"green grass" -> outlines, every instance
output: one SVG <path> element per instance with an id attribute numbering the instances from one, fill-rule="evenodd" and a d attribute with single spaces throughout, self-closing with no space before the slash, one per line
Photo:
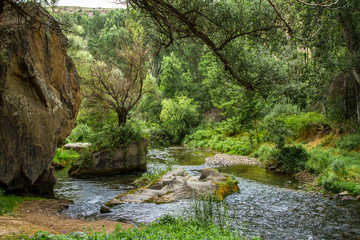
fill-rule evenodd
<path id="1" fill-rule="evenodd" d="M 0 192 L 0 215 L 9 215 L 13 214 L 16 209 L 17 206 L 24 201 L 36 199 L 40 199 L 38 198 L 28 197 L 24 197 L 9 195 L 2 195 Z"/>
<path id="2" fill-rule="evenodd" d="M 170 171 L 173 169 L 172 165 L 172 161 L 171 163 L 165 165 L 164 169 L 160 167 L 149 170 L 143 174 L 142 175 L 140 178 L 136 179 L 133 183 L 138 188 L 151 185 L 158 181 L 159 179 L 169 171 Z"/>
<path id="3" fill-rule="evenodd" d="M 53 160 L 55 163 L 67 165 L 75 161 L 79 158 L 80 154 L 74 150 L 68 150 L 61 148 L 59 148 L 56 150 L 56 154 Z"/>
<path id="4" fill-rule="evenodd" d="M 165 217 L 147 226 L 139 226 L 125 230 L 121 230 L 120 226 L 112 233 L 102 232 L 98 233 L 94 233 L 87 235 L 83 233 L 79 233 L 55 235 L 44 232 L 39 232 L 35 235 L 30 237 L 25 237 L 25 239 L 42 240 L 88 239 L 109 240 L 122 239 L 126 240 L 139 239 L 171 239 L 192 240 L 197 239 L 216 240 L 246 239 L 240 236 L 229 228 L 220 228 L 213 224 L 211 224 L 205 227 L 181 218 Z M 252 238 L 256 240 L 260 238 Z"/>
<path id="5" fill-rule="evenodd" d="M 337 149 L 314 148 L 309 151 L 310 155 L 310 159 L 306 164 L 306 168 L 311 172 L 315 174 L 319 175 L 318 184 L 326 190 L 331 192 L 338 193 L 346 191 L 353 195 L 360 195 L 360 153 Z"/>
<path id="6" fill-rule="evenodd" d="M 216 130 L 199 130 L 191 135 L 189 135 L 185 138 L 184 142 L 190 147 L 211 149 L 222 152 L 237 155 L 247 155 L 251 153 L 252 147 L 249 136 L 236 135 L 234 136 L 229 136 L 225 133 L 220 133 Z"/>

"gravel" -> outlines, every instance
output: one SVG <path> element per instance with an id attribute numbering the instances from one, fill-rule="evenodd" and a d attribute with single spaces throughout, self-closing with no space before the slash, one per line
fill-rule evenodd
<path id="1" fill-rule="evenodd" d="M 246 156 L 242 156 L 227 154 L 217 154 L 212 157 L 210 157 L 206 158 L 206 160 L 205 165 L 212 166 L 224 166 L 243 165 L 261 165 L 261 164 L 257 159 Z"/>

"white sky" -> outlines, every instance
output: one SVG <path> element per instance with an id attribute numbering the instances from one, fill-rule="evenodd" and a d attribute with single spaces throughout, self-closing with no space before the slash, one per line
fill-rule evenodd
<path id="1" fill-rule="evenodd" d="M 112 0 L 59 0 L 57 5 L 60 6 L 78 6 L 82 7 L 99 8 L 97 7 L 106 8 L 123 8 L 124 6 L 124 5 L 112 3 Z"/>

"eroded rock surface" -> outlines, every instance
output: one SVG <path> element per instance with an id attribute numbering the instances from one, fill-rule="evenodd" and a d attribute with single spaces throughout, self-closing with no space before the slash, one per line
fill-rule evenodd
<path id="1" fill-rule="evenodd" d="M 178 169 L 167 172 L 158 182 L 146 188 L 142 188 L 134 190 L 130 190 L 129 192 L 122 194 L 113 199 L 106 204 L 109 207 L 126 203 L 142 203 L 146 202 L 163 203 L 167 203 L 182 199 L 188 199 L 203 195 L 215 195 L 222 199 L 233 192 L 237 192 L 240 191 L 236 182 L 229 181 L 230 176 L 226 176 L 216 171 L 216 170 L 207 168 L 203 170 L 201 176 L 192 176 L 186 173 L 184 170 Z"/>
<path id="2" fill-rule="evenodd" d="M 0 186 L 8 191 L 30 192 L 40 194 L 51 192 L 56 181 L 51 164 L 57 148 L 69 134 L 73 128 L 80 104 L 80 78 L 71 59 L 67 54 L 67 39 L 56 22 L 44 17 L 41 21 L 47 20 L 47 24 L 41 24 L 35 21 L 32 25 L 23 24 L 14 11 L 10 11 L 9 7 L 5 5 L 5 10 L 0 16 L 0 50 L 1 54 L 0 61 Z M 37 7 L 28 11 L 40 11 Z"/>
<path id="3" fill-rule="evenodd" d="M 129 172 L 134 171 L 146 171 L 146 157 L 148 149 L 148 139 L 144 139 L 140 142 L 131 142 L 128 146 L 124 147 L 122 146 L 116 149 L 111 149 L 103 150 L 96 152 L 92 153 L 88 158 L 79 160 L 69 171 L 69 175 L 73 177 L 82 178 L 111 175 Z"/>

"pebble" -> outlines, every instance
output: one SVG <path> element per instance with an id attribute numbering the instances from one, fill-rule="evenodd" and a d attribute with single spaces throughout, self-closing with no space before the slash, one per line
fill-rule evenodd
<path id="1" fill-rule="evenodd" d="M 243 165 L 261 165 L 261 164 L 257 159 L 245 156 L 241 156 L 228 154 L 217 154 L 212 157 L 210 157 L 206 158 L 206 160 L 205 165 L 212 166 L 219 166 L 226 167 L 224 166 Z"/>

